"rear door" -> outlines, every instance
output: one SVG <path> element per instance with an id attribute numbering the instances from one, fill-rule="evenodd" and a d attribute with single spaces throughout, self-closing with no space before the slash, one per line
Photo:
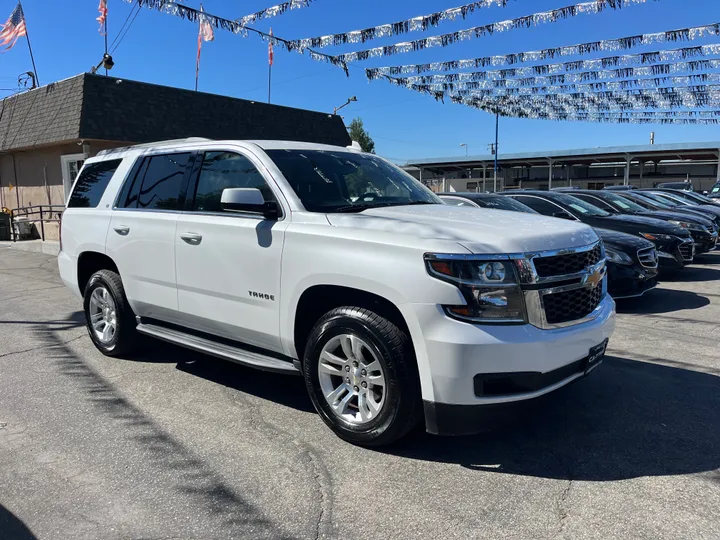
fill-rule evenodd
<path id="1" fill-rule="evenodd" d="M 289 215 L 285 209 L 278 220 L 266 220 L 261 214 L 225 212 L 219 203 L 224 188 L 256 188 L 261 190 L 266 201 L 275 200 L 283 207 L 281 193 L 260 160 L 249 152 L 219 149 L 200 152 L 198 156 L 189 190 L 185 210 L 178 220 L 175 241 L 179 310 L 184 326 L 282 353 L 279 328 L 280 282 L 281 262 L 285 233 L 289 223 Z"/>
<path id="2" fill-rule="evenodd" d="M 129 176 L 117 200 L 107 238 L 107 253 L 117 264 L 130 303 L 137 315 L 176 322 L 178 306 L 175 272 L 175 237 L 176 223 L 183 204 L 191 167 L 194 160 L 194 152 L 176 152 L 149 155 L 141 159 Z"/>

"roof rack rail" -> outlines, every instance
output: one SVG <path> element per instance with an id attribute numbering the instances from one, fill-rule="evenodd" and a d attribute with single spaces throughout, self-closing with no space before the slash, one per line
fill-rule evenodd
<path id="1" fill-rule="evenodd" d="M 99 151 L 97 154 L 99 156 L 111 153 L 130 149 L 143 148 L 153 148 L 166 146 L 170 146 L 183 143 L 190 143 L 211 141 L 212 139 L 201 137 L 188 137 L 186 138 L 160 141 L 127 146 L 125 147 L 118 147 Z"/>

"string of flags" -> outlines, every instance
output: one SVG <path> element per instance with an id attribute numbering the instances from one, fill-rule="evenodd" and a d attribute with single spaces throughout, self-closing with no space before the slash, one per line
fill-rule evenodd
<path id="1" fill-rule="evenodd" d="M 432 96 L 437 100 L 455 103 L 508 116 L 527 118 L 629 123 L 718 123 L 720 117 L 720 22 L 704 25 L 501 55 L 379 67 L 368 67 L 363 70 L 368 81 L 380 80 Z M 136 5 L 199 24 L 198 49 L 198 71 L 201 45 L 210 31 L 222 30 L 244 38 L 253 33 L 268 43 L 268 64 L 272 70 L 276 47 L 340 67 L 349 76 L 349 65 L 373 59 L 417 52 L 432 48 L 449 48 L 458 43 L 490 36 L 499 33 L 556 23 L 583 15 L 594 15 L 661 0 L 586 0 L 559 8 L 455 31 L 388 45 L 334 54 L 319 51 L 327 48 L 363 44 L 384 38 L 428 31 L 454 21 L 470 19 L 480 11 L 506 8 L 511 0 L 478 0 L 455 7 L 361 29 L 298 39 L 285 39 L 252 27 L 263 20 L 315 5 L 313 0 L 288 0 L 239 18 L 223 18 L 174 0 L 123 0 Z M 706 40 L 701 45 L 636 52 L 632 50 L 650 45 L 697 41 Z M 107 0 L 100 0 L 101 31 L 107 16 Z M 598 58 L 598 52 L 624 52 Z M 269 72 L 268 91 L 273 78 Z"/>

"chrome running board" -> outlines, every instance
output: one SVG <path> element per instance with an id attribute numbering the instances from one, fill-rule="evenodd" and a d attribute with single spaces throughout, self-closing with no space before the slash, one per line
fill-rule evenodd
<path id="1" fill-rule="evenodd" d="M 266 371 L 289 374 L 299 374 L 298 370 L 291 361 L 286 361 L 259 353 L 243 349 L 177 330 L 149 323 L 140 322 L 137 327 L 137 331 L 142 334 L 202 353 L 250 367 Z"/>

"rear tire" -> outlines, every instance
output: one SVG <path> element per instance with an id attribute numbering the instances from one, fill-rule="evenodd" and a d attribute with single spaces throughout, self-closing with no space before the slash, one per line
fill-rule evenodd
<path id="1" fill-rule="evenodd" d="M 126 354 L 132 350 L 137 343 L 138 335 L 136 331 L 136 324 L 135 315 L 129 305 L 120 276 L 116 272 L 109 270 L 100 270 L 91 276 L 85 289 L 84 296 L 84 308 L 87 328 L 91 339 L 95 345 L 103 354 L 113 357 Z"/>
<path id="2" fill-rule="evenodd" d="M 353 444 L 374 447 L 391 444 L 408 433 L 421 420 L 421 400 L 417 367 L 412 344 L 406 333 L 389 320 L 369 310 L 355 307 L 340 307 L 325 314 L 315 325 L 308 338 L 303 365 L 306 387 L 313 403 L 323 421 L 341 438 Z"/>

